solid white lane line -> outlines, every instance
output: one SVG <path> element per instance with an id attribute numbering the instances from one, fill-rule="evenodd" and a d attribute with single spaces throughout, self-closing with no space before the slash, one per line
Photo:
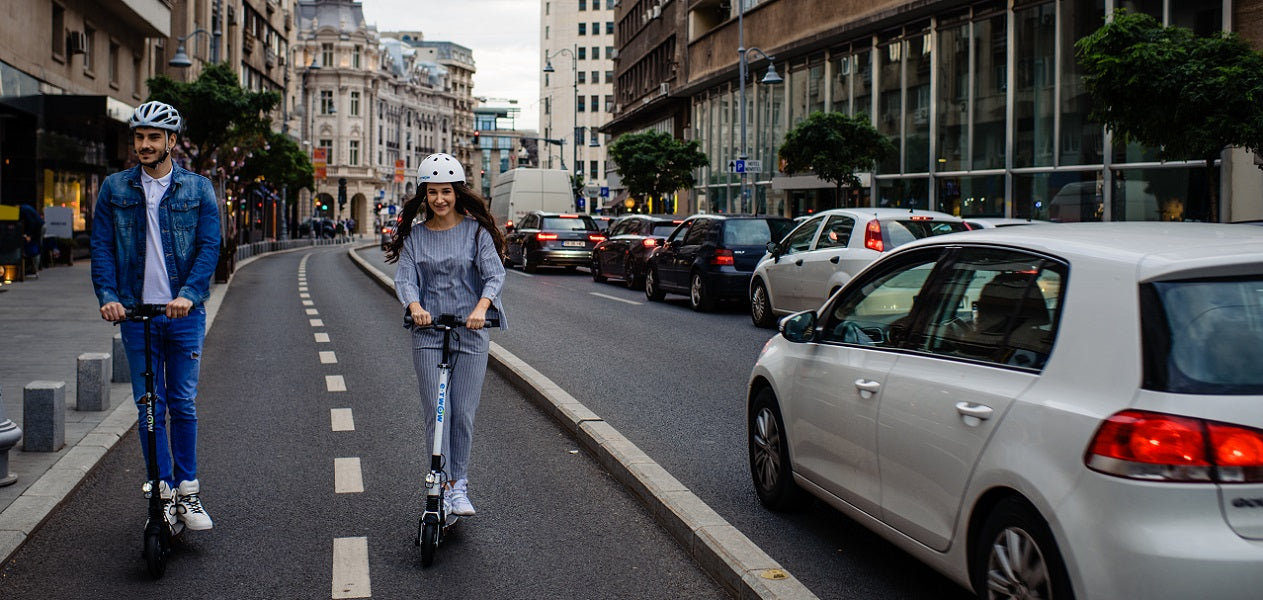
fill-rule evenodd
<path id="1" fill-rule="evenodd" d="M 330 414 L 332 431 L 355 431 L 352 408 L 333 408 Z"/>
<path id="2" fill-rule="evenodd" d="M 643 304 L 640 302 L 634 301 L 621 298 L 600 293 L 594 292 L 589 292 L 589 294 L 594 296 L 638 306 Z"/>
<path id="3" fill-rule="evenodd" d="M 314 306 L 314 301 L 309 299 L 305 299 L 301 301 L 304 306 Z"/>
<path id="4" fill-rule="evenodd" d="M 316 343 L 330 343 L 330 338 L 328 333 L 322 333 L 314 333 Z"/>
<path id="5" fill-rule="evenodd" d="M 323 319 L 310 319 L 309 322 L 311 327 L 324 327 Z"/>
<path id="6" fill-rule="evenodd" d="M 338 362 L 334 351 L 320 351 L 319 354 L 320 362 L 323 364 L 334 364 Z"/>
<path id="7" fill-rule="evenodd" d="M 352 538 L 334 538 L 333 543 L 333 562 L 332 599 L 371 598 L 371 586 L 369 574 L 367 537 L 354 537 Z"/>
<path id="8" fill-rule="evenodd" d="M 313 315 L 318 315 L 319 311 L 318 310 L 313 308 L 308 308 L 310 309 L 305 309 L 306 315 L 312 316 Z"/>
<path id="9" fill-rule="evenodd" d="M 339 375 L 325 375 L 327 391 L 332 392 L 345 392 L 347 390 L 343 376 Z"/>
<path id="10" fill-rule="evenodd" d="M 348 458 L 335 458 L 334 466 L 335 484 L 335 493 L 362 493 L 364 489 L 360 458 L 356 457 Z"/>

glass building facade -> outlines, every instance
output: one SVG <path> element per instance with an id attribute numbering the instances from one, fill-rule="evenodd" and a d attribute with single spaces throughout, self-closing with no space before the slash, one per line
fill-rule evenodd
<path id="1" fill-rule="evenodd" d="M 1208 220 L 1206 163 L 1177 156 L 1162 156 L 1154 149 L 1115 142 L 1102 125 L 1088 119 L 1089 105 L 1073 43 L 1102 26 L 1107 12 L 1107 0 L 1012 1 L 983 2 L 854 39 L 839 39 L 826 50 L 805 56 L 777 57 L 777 70 L 785 76 L 783 84 L 759 85 L 767 62 L 753 61 L 746 91 L 748 156 L 762 162 L 762 172 L 747 174 L 752 204 L 757 211 L 793 216 L 835 207 L 874 206 L 932 209 L 962 216 L 1020 217 L 1061 221 Z M 791 177 L 778 172 L 777 150 L 787 131 L 813 112 L 827 110 L 865 117 L 895 144 L 898 152 L 862 178 L 865 187 L 837 192 L 832 184 L 809 177 Z M 739 87 L 734 80 L 693 97 L 693 133 L 712 163 L 697 173 L 696 209 L 707 212 L 739 212 L 740 179 L 727 171 L 728 161 L 741 155 Z M 1147 13 L 1166 24 L 1191 28 L 1200 36 L 1225 29 L 1222 3 L 1193 0 L 1110 0 L 1109 7 Z M 1219 182 L 1219 166 L 1212 177 Z"/>

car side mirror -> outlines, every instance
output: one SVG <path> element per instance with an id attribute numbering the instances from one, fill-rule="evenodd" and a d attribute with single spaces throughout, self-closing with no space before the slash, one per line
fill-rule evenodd
<path id="1" fill-rule="evenodd" d="M 790 315 L 781 320 L 778 326 L 781 335 L 791 342 L 804 343 L 813 341 L 816 327 L 816 315 L 814 311 L 809 310 Z"/>
<path id="2" fill-rule="evenodd" d="M 778 260 L 781 253 L 779 243 L 773 241 L 769 241 L 766 245 L 766 252 L 773 257 L 774 261 Z"/>

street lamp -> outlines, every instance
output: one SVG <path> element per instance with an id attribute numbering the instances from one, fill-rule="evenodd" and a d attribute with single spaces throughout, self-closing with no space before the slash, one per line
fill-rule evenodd
<path id="1" fill-rule="evenodd" d="M 193 64 L 185 49 L 185 41 L 200 34 L 213 35 L 205 29 L 199 28 L 187 35 L 177 38 L 178 46 L 175 54 L 168 64 L 173 67 L 184 68 L 190 67 Z M 218 57 L 213 55 L 212 62 L 218 62 Z"/>
<path id="2" fill-rule="evenodd" d="M 739 158 L 743 161 L 748 160 L 748 155 L 746 143 L 747 135 L 747 105 L 745 89 L 749 66 L 747 54 L 754 51 L 769 61 L 769 67 L 767 72 L 760 82 L 762 84 L 773 85 L 782 83 L 783 79 L 776 73 L 774 65 L 774 57 L 767 54 L 759 48 L 748 48 L 744 47 L 743 20 L 745 1 L 741 0 L 739 11 L 739 54 L 740 126 L 740 151 Z M 746 173 L 744 168 L 740 174 L 740 187 L 741 209 L 742 213 L 748 212 L 747 207 L 748 195 Z"/>
<path id="3" fill-rule="evenodd" d="M 572 49 L 563 48 L 550 53 L 546 51 L 546 65 L 543 70 L 544 73 L 550 74 L 556 72 L 551 63 L 551 58 L 561 54 L 567 54 L 571 57 L 572 67 L 573 103 L 572 109 L 573 119 L 573 131 L 572 135 L 577 135 L 578 130 L 577 119 L 577 65 L 576 52 Z M 576 168 L 576 174 L 581 173 L 582 169 L 578 166 L 578 143 L 572 145 L 572 161 Z M 564 161 L 562 167 L 565 170 Z"/>

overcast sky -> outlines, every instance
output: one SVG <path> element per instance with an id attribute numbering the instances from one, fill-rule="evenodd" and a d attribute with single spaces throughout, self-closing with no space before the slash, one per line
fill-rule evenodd
<path id="1" fill-rule="evenodd" d="M 538 129 L 539 61 L 539 1 L 526 0 L 362 0 L 365 20 L 379 31 L 421 31 L 425 40 L 453 42 L 471 49 L 476 63 L 473 95 L 483 97 L 516 99 L 521 110 L 517 124 L 518 129 Z"/>

